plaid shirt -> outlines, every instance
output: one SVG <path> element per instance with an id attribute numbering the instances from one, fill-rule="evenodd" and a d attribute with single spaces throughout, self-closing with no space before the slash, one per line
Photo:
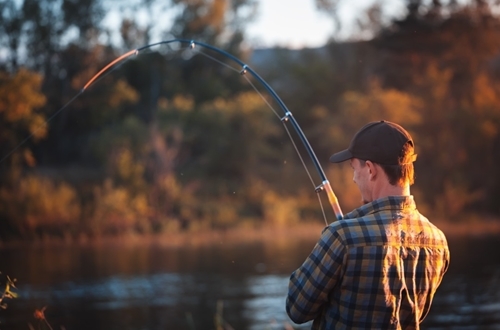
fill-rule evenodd
<path id="1" fill-rule="evenodd" d="M 288 314 L 295 323 L 303 323 L 314 319 L 312 329 L 417 329 L 429 311 L 433 297 L 448 267 L 450 255 L 446 239 L 443 233 L 418 212 L 412 196 L 392 196 L 379 199 L 363 206 L 346 215 L 343 220 L 334 222 L 325 228 L 320 239 L 302 266 L 293 273 L 290 278 L 286 308 Z"/>

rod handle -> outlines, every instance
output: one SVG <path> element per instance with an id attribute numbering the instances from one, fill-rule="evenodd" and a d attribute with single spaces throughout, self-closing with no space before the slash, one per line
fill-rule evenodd
<path id="1" fill-rule="evenodd" d="M 328 180 L 325 180 L 320 186 L 316 188 L 316 191 L 319 192 L 323 190 L 326 192 L 329 202 L 336 216 L 337 220 L 339 220 L 343 219 L 343 214 L 341 209 L 337 198 Z"/>

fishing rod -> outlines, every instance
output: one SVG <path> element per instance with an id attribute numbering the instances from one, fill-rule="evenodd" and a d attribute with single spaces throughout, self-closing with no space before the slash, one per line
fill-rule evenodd
<path id="1" fill-rule="evenodd" d="M 310 175 L 309 176 L 316 192 L 319 195 L 322 191 L 326 192 L 328 200 L 335 214 L 337 219 L 342 219 L 343 215 L 337 198 L 309 142 L 298 123 L 291 112 L 277 94 L 266 81 L 249 66 L 233 55 L 221 49 L 205 43 L 187 39 L 171 39 L 150 44 L 131 50 L 112 61 L 103 68 L 87 82 L 75 97 L 49 118 L 46 122 L 50 120 L 90 87 L 95 82 L 111 71 L 110 69 L 132 56 L 137 55 L 142 51 L 155 46 L 164 45 L 168 45 L 174 43 L 187 44 L 190 50 L 194 50 L 197 46 L 211 50 L 229 59 L 238 64 L 241 68 L 239 71 L 240 75 L 244 77 L 256 91 L 260 95 L 258 90 L 246 76 L 247 72 L 258 81 L 267 91 L 278 104 L 283 112 L 282 116 L 276 113 L 270 104 L 266 102 L 282 122 L 308 174 L 309 173 L 287 128 L 286 123 L 290 122 L 308 153 L 322 181 L 319 185 L 315 184 Z M 223 65 L 227 65 L 213 57 L 202 52 L 197 52 Z M 27 141 L 30 136 L 21 143 L 22 144 Z M 328 225 L 324 212 L 325 223 Z M 261 95 L 264 100 L 266 99 Z"/>

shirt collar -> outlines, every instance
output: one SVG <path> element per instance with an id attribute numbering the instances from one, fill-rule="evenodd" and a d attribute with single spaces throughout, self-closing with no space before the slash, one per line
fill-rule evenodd
<path id="1" fill-rule="evenodd" d="M 344 219 L 351 219 L 361 217 L 378 212 L 386 210 L 398 210 L 409 209 L 413 210 L 417 208 L 416 207 L 412 194 L 408 196 L 389 196 L 381 198 L 361 206 L 361 207 L 355 209 L 344 216 Z"/>

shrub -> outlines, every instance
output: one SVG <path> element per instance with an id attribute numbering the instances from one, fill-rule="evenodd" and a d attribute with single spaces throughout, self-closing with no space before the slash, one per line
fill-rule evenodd
<path id="1" fill-rule="evenodd" d="M 79 220 L 81 214 L 81 210 L 76 191 L 71 186 L 64 182 L 56 183 L 50 179 L 33 175 L 29 175 L 26 177 L 22 178 L 13 186 L 0 188 L 0 217 L 7 219 L 10 226 L 15 232 L 23 237 L 30 236 L 34 233 L 41 235 L 49 233 L 59 235 L 64 235 L 68 231 L 72 224 Z"/>

